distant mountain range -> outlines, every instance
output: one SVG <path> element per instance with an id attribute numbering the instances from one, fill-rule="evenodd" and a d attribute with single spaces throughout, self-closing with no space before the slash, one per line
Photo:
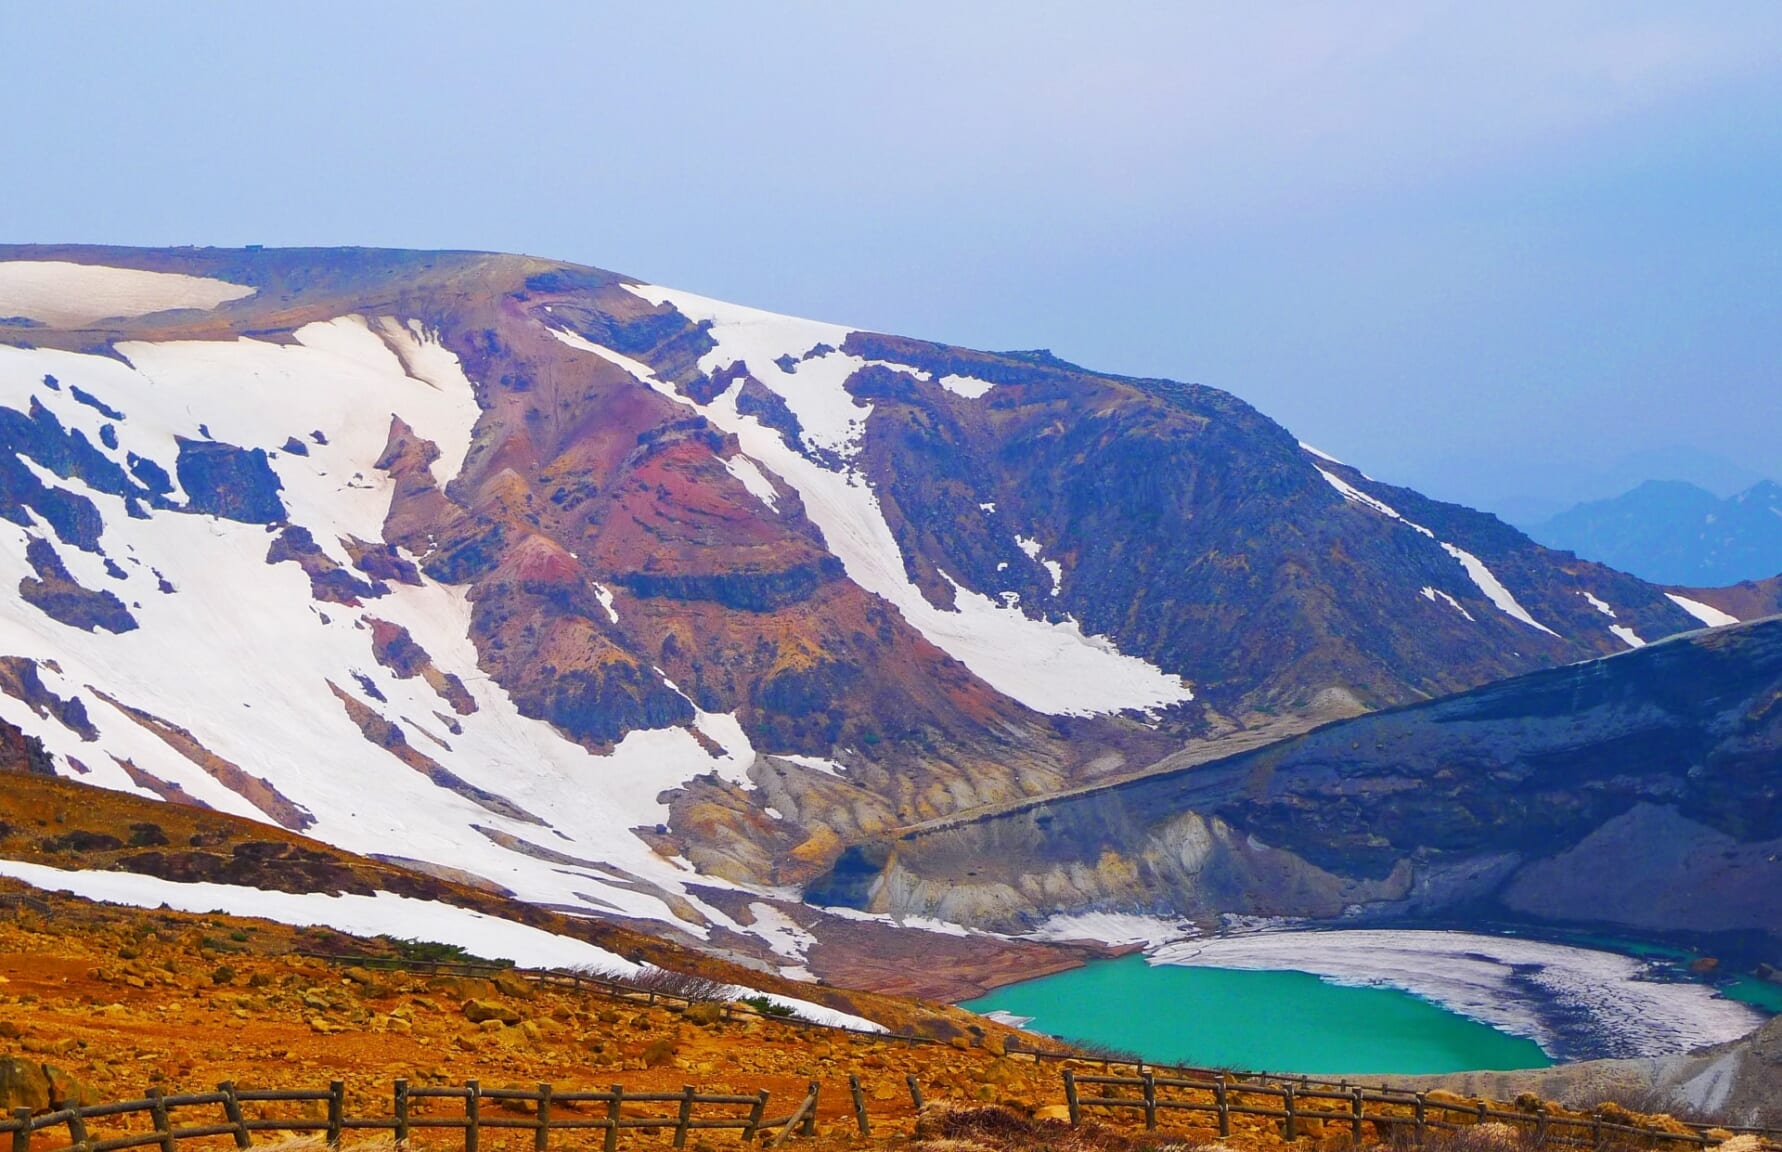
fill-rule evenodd
<path id="1" fill-rule="evenodd" d="M 1583 503 L 1525 529 L 1529 536 L 1548 547 L 1566 550 L 1657 583 L 1693 586 L 1725 585 L 1747 580 L 1759 580 L 1782 573 L 1782 486 L 1766 479 L 1726 499 L 1688 482 L 1651 480 L 1615 498 Z"/>

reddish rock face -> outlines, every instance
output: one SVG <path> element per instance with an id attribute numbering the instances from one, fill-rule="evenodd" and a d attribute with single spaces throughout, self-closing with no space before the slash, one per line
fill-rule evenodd
<path id="1" fill-rule="evenodd" d="M 602 271 L 510 256 L 346 251 L 134 252 L 35 249 L 6 258 L 108 260 L 253 284 L 258 293 L 212 313 L 160 313 L 76 331 L 0 328 L 0 341 L 85 352 L 127 339 L 290 339 L 304 325 L 345 316 L 399 317 L 437 335 L 475 391 L 475 426 L 460 468 L 443 475 L 449 452 L 394 416 L 373 467 L 394 481 L 380 541 L 309 534 L 260 447 L 183 439 L 174 481 L 150 460 L 123 467 L 43 410 L 0 411 L 0 514 L 90 552 L 100 533 L 92 502 L 12 466 L 14 456 L 151 509 L 268 525 L 268 561 L 302 568 L 314 599 L 375 614 L 424 576 L 467 598 L 477 665 L 528 716 L 594 751 L 609 750 L 632 733 L 732 715 L 740 730 L 699 727 L 702 748 L 746 739 L 762 791 L 702 778 L 671 790 L 671 818 L 651 843 L 743 877 L 799 876 L 828 863 L 851 837 L 1135 772 L 1197 740 L 1310 724 L 1624 648 L 1591 597 L 1614 602 L 1616 624 L 1650 641 L 1696 623 L 1656 587 L 1539 547 L 1493 518 L 1391 487 L 1310 451 L 1235 396 L 1206 387 L 1098 374 L 1041 353 L 983 353 L 895 337 L 827 329 L 799 345 L 728 354 L 718 322 L 688 316 L 647 287 Z M 1191 684 L 1195 698 L 1144 712 L 1055 706 L 1013 687 L 1045 649 L 971 650 L 947 630 L 969 624 L 961 605 L 1053 635 L 1146 661 L 1155 676 Z M 122 600 L 76 583 L 40 538 L 25 597 L 72 627 L 125 629 L 135 623 Z M 369 657 L 400 679 L 424 677 L 455 717 L 471 717 L 476 701 L 403 627 L 367 620 Z M 377 748 L 485 807 L 500 798 L 472 791 L 403 733 L 427 729 L 338 689 L 338 703 Z M 869 580 L 846 533 L 858 528 L 797 471 L 807 465 L 838 491 L 867 494 L 887 536 Z M 309 459 L 318 433 L 280 429 L 281 452 Z M 779 754 L 842 762 L 845 774 L 770 758 Z M 133 765 L 131 779 L 168 795 L 174 789 Z M 835 413 L 859 425 L 836 443 Z"/>

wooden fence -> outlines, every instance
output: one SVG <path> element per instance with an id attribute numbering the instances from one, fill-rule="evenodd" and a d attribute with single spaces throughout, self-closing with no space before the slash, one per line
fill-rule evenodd
<path id="1" fill-rule="evenodd" d="M 616 1152 L 622 1130 L 673 1130 L 673 1148 L 684 1149 L 689 1130 L 733 1129 L 747 1142 L 778 1128 L 770 1146 L 777 1147 L 796 1131 L 813 1137 L 820 1086 L 813 1080 L 803 1101 L 787 1116 L 764 1118 L 770 1095 L 703 1094 L 691 1086 L 670 1093 L 629 1093 L 616 1083 L 606 1091 L 560 1091 L 543 1082 L 533 1090 L 484 1088 L 473 1080 L 460 1087 L 421 1087 L 399 1079 L 394 1085 L 390 1114 L 370 1117 L 347 1116 L 344 1083 L 332 1082 L 326 1090 L 256 1090 L 223 1083 L 213 1092 L 170 1096 L 154 1089 L 143 1099 L 60 1109 L 34 1116 L 24 1107 L 0 1123 L 0 1138 L 10 1134 L 10 1152 L 114 1152 L 153 1145 L 161 1152 L 177 1152 L 179 1142 L 230 1136 L 236 1149 L 251 1149 L 255 1132 L 321 1132 L 334 1147 L 348 1130 L 382 1130 L 405 1143 L 415 1131 L 433 1129 L 460 1130 L 464 1152 L 478 1152 L 483 1133 L 494 1130 L 531 1131 L 533 1152 L 549 1152 L 552 1132 L 602 1131 L 604 1152 Z M 248 1117 L 244 1104 L 305 1104 L 323 1115 Z M 67 1143 L 33 1148 L 33 1134 L 66 1129 Z M 93 1131 L 99 1119 L 133 1130 L 99 1139 Z M 457 1107 L 443 1115 L 427 1105 L 432 1101 L 456 1102 Z M 520 1115 L 489 1115 L 485 1102 Z M 174 1116 L 176 1112 L 207 1111 L 208 1116 Z M 703 1109 L 727 1109 L 719 1115 L 695 1115 Z"/>
<path id="2" fill-rule="evenodd" d="M 1080 1124 L 1085 1108 L 1142 1111 L 1146 1129 L 1156 1129 L 1159 1113 L 1173 1110 L 1212 1114 L 1221 1137 L 1230 1137 L 1233 1115 L 1281 1120 L 1283 1137 L 1289 1141 L 1335 1127 L 1346 1128 L 1359 1146 L 1370 1123 L 1380 1139 L 1395 1131 L 1409 1130 L 1420 1144 L 1432 1131 L 1451 1131 L 1494 1120 L 1517 1127 L 1534 1147 L 1551 1145 L 1599 1148 L 1617 1138 L 1654 1148 L 1666 1143 L 1705 1149 L 1721 1142 L 1708 1125 L 1687 1125 L 1689 1133 L 1613 1121 L 1598 1112 L 1586 1117 L 1551 1113 L 1544 1104 L 1536 1111 L 1505 1110 L 1409 1091 L 1301 1083 L 1270 1084 L 1251 1080 L 1169 1077 L 1146 1072 L 1136 1076 L 1080 1075 L 1067 1068 L 1062 1075 L 1071 1124 Z M 1723 1132 L 1760 1134 L 1770 1149 L 1782 1149 L 1775 1130 L 1711 1126 Z M 1102 1091 L 1103 1095 L 1083 1096 L 1083 1087 Z M 1113 1095 L 1124 1088 L 1134 1095 Z"/>

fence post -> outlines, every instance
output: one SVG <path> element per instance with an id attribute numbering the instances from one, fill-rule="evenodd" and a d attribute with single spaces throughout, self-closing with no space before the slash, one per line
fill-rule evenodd
<path id="1" fill-rule="evenodd" d="M 31 1121 L 32 1113 L 30 1108 L 22 1106 L 14 1109 L 12 1114 L 17 1126 L 13 1132 L 12 1143 L 12 1152 L 29 1152 L 31 1129 Z"/>
<path id="2" fill-rule="evenodd" d="M 1221 1138 L 1229 1138 L 1231 1131 L 1230 1109 L 1228 1089 L 1224 1073 L 1220 1073 L 1214 1085 L 1215 1104 L 1217 1111 L 1219 1134 Z"/>
<path id="3" fill-rule="evenodd" d="M 605 1152 L 616 1152 L 620 1128 L 623 1094 L 623 1085 L 613 1084 L 611 1088 L 611 1098 L 608 1102 L 608 1125 L 605 1132 L 603 1147 Z"/>
<path id="4" fill-rule="evenodd" d="M 871 1136 L 871 1131 L 863 1092 L 857 1075 L 849 1074 L 849 1086 L 856 1120 L 860 1133 L 864 1136 Z"/>
<path id="5" fill-rule="evenodd" d="M 69 1130 L 71 1147 L 70 1152 L 90 1152 L 91 1145 L 83 1118 L 77 1105 L 71 1111 L 66 1122 Z"/>
<path id="6" fill-rule="evenodd" d="M 1604 1139 L 1603 1119 L 1600 1112 L 1593 1112 L 1592 1119 L 1592 1147 L 1601 1149 Z"/>
<path id="7" fill-rule="evenodd" d="M 1282 1089 L 1285 1115 L 1284 1124 L 1284 1137 L 1289 1143 L 1298 1139 L 1297 1124 L 1296 1099 L 1296 1090 L 1292 1082 L 1283 1082 Z"/>
<path id="8" fill-rule="evenodd" d="M 747 1122 L 742 1135 L 742 1140 L 745 1145 L 755 1139 L 769 1098 L 769 1093 L 765 1090 L 760 1090 L 750 1110 Z"/>
<path id="9" fill-rule="evenodd" d="M 237 1149 L 250 1148 L 251 1142 L 233 1080 L 218 1084 L 218 1091 L 224 1095 L 223 1106 L 227 1120 L 233 1127 L 232 1136 Z"/>
<path id="10" fill-rule="evenodd" d="M 1535 1146 L 1539 1148 L 1544 1147 L 1548 1138 L 1549 1119 L 1544 1102 L 1537 1108 L 1535 1124 Z"/>
<path id="11" fill-rule="evenodd" d="M 1420 1143 L 1427 1134 L 1426 1099 L 1424 1093 L 1418 1091 L 1414 1098 L 1414 1115 L 1415 1131 Z"/>
<path id="12" fill-rule="evenodd" d="M 1078 1097 L 1078 1092 L 1073 1069 L 1063 1069 L 1063 1080 L 1070 1123 L 1074 1127 L 1080 1123 L 1080 1109 Z"/>
<path id="13" fill-rule="evenodd" d="M 148 1089 L 147 1096 L 151 1103 L 150 1110 L 155 1132 L 159 1137 L 160 1152 L 176 1152 L 176 1146 L 172 1134 L 170 1114 L 165 1102 L 165 1090 L 159 1087 Z"/>
<path id="14" fill-rule="evenodd" d="M 552 1090 L 552 1084 L 542 1082 L 537 1085 L 539 1096 L 536 1113 L 538 1127 L 535 1132 L 534 1152 L 547 1152 L 549 1140 Z"/>
<path id="15" fill-rule="evenodd" d="M 408 1140 L 409 1126 L 409 1106 L 408 1083 L 406 1079 L 398 1079 L 394 1082 L 393 1095 L 395 1128 L 394 1129 L 394 1139 L 399 1144 L 406 1144 Z"/>
<path id="16" fill-rule="evenodd" d="M 691 1120 L 696 1091 L 694 1085 L 684 1085 L 677 1123 L 674 1134 L 673 1147 L 677 1149 L 684 1148 Z"/>
<path id="17" fill-rule="evenodd" d="M 917 1077 L 912 1073 L 905 1077 L 910 1092 L 915 1110 L 919 1112 L 924 1108 L 924 1101 Z"/>
<path id="18" fill-rule="evenodd" d="M 466 1114 L 465 1141 L 465 1152 L 478 1152 L 480 1140 L 480 1084 L 477 1079 L 466 1080 L 465 1110 Z"/>
<path id="19" fill-rule="evenodd" d="M 326 1142 L 327 1146 L 332 1149 L 338 1148 L 342 1137 L 344 1113 L 344 1081 L 331 1081 L 329 1089 Z"/>
<path id="20" fill-rule="evenodd" d="M 820 1096 L 820 1083 L 816 1080 L 811 1080 L 809 1084 L 809 1096 L 810 1106 L 805 1116 L 800 1135 L 813 1139 L 817 1134 L 817 1109 Z"/>
<path id="21" fill-rule="evenodd" d="M 1141 1073 L 1146 1128 L 1151 1131 L 1156 1128 L 1157 1115 L 1155 1078 L 1152 1072 L 1147 1071 Z"/>
<path id="22" fill-rule="evenodd" d="M 1351 1089 L 1351 1131 L 1353 1143 L 1359 1147 L 1363 1138 L 1364 1110 L 1363 1089 L 1358 1086 Z"/>

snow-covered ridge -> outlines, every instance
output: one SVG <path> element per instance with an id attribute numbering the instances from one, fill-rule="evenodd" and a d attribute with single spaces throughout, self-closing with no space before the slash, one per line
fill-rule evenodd
<path id="1" fill-rule="evenodd" d="M 662 287 L 638 285 L 630 289 L 653 304 L 669 303 L 692 321 L 708 321 L 715 346 L 699 363 L 710 374 L 742 360 L 756 379 L 782 398 L 798 420 L 807 442 L 828 460 L 811 459 L 771 428 L 736 410 L 736 385 L 707 404 L 698 405 L 640 363 L 569 332 L 553 329 L 560 341 L 620 365 L 649 386 L 706 416 L 714 425 L 737 436 L 745 457 L 798 492 L 807 513 L 854 583 L 892 603 L 914 628 L 997 690 L 1038 711 L 1062 716 L 1161 708 L 1193 699 L 1189 685 L 1144 660 L 1120 653 L 1110 639 L 1085 635 L 1075 621 L 1036 620 L 975 590 L 958 587 L 954 609 L 935 608 L 909 579 L 902 555 L 868 480 L 851 466 L 872 408 L 853 399 L 843 384 L 868 361 L 834 350 L 804 358 L 821 344 L 837 350 L 851 331 L 839 326 L 781 316 Z"/>
<path id="2" fill-rule="evenodd" d="M 77 327 L 110 318 L 129 318 L 176 309 L 212 309 L 225 302 L 254 295 L 255 288 L 205 277 L 57 261 L 0 261 L 0 317 L 22 317 L 55 327 Z"/>

